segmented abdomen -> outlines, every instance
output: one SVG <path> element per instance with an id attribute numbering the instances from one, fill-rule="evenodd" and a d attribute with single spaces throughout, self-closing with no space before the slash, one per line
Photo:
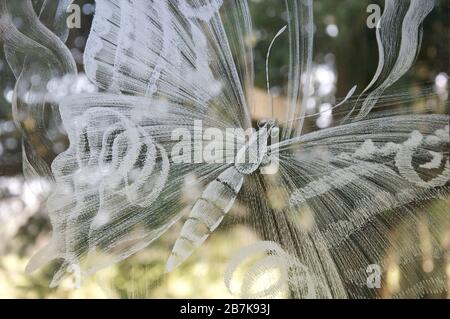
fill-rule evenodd
<path id="1" fill-rule="evenodd" d="M 232 206 L 243 183 L 244 175 L 233 166 L 227 169 L 219 175 L 217 179 L 209 183 L 205 190 L 192 208 L 189 218 L 184 224 L 179 237 L 175 243 L 171 255 L 168 260 L 166 266 L 166 272 L 170 272 L 177 267 L 192 254 L 195 249 L 200 246 L 219 225 Z"/>

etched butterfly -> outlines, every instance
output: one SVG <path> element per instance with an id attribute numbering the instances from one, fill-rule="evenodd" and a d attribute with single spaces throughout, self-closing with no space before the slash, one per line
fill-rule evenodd
<path id="1" fill-rule="evenodd" d="M 301 107 L 309 97 L 313 46 L 313 0 L 286 0 L 290 53 L 288 98 L 285 122 L 277 124 L 269 118 L 245 141 L 238 141 L 233 163 L 219 161 L 203 162 L 184 152 L 186 161 L 175 162 L 173 132 L 181 128 L 196 136 L 195 120 L 203 123 L 203 132 L 212 127 L 224 131 L 228 128 L 247 129 L 252 127 L 251 108 L 267 107 L 254 104 L 252 96 L 254 81 L 251 16 L 247 1 L 199 0 L 140 1 L 136 0 L 97 0 L 95 14 L 84 57 L 85 70 L 89 79 L 103 92 L 67 95 L 57 106 L 71 146 L 55 158 L 50 167 L 56 186 L 47 203 L 53 228 L 52 242 L 31 260 L 28 270 L 33 270 L 54 259 L 62 260 L 61 267 L 51 284 L 56 286 L 69 268 L 79 264 L 83 275 L 89 275 L 101 268 L 124 259 L 147 246 L 188 213 L 167 263 L 166 271 L 171 271 L 185 261 L 216 229 L 237 200 L 247 207 L 250 223 L 264 239 L 277 242 L 310 269 L 319 283 L 315 294 L 320 297 L 344 297 L 362 294 L 358 289 L 353 291 L 348 287 L 363 277 L 358 271 L 367 265 L 379 261 L 391 223 L 402 221 L 408 228 L 417 218 L 411 207 L 437 198 L 441 209 L 438 218 L 448 218 L 448 204 L 438 200 L 447 198 L 450 175 L 448 159 L 449 130 L 447 114 L 408 114 L 409 110 L 382 112 L 377 107 L 386 89 L 401 78 L 412 66 L 420 48 L 423 21 L 435 5 L 430 0 L 404 1 L 385 0 L 385 11 L 377 29 L 380 57 L 378 68 L 373 80 L 354 103 L 341 125 L 304 134 L 305 109 Z M 54 48 L 62 47 L 63 40 L 53 37 L 42 46 L 52 53 L 46 61 L 71 60 Z M 184 185 L 191 176 L 205 189 L 195 198 L 183 199 L 193 185 Z M 275 157 L 279 168 L 275 175 L 263 175 L 264 166 Z M 355 88 L 334 109 L 349 105 Z M 308 214 L 313 221 L 306 225 L 298 222 L 298 217 Z M 279 132 L 282 140 L 273 143 L 271 135 Z M 355 270 L 357 279 L 349 279 L 349 270 Z M 392 28 L 402 29 L 398 35 L 390 35 Z M 277 194 L 276 204 L 270 200 L 270 194 Z M 46 62 L 52 70 L 59 64 Z M 247 161 L 247 154 L 253 154 L 254 161 Z M 284 37 L 284 27 L 275 37 Z M 227 142 L 218 151 L 226 151 Z M 189 147 L 200 147 L 194 141 Z"/>

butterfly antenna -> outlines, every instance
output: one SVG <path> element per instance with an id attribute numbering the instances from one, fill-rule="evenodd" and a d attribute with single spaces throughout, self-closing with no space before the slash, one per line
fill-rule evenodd
<path id="1" fill-rule="evenodd" d="M 281 28 L 272 40 L 269 46 L 266 58 L 266 79 L 267 91 L 269 102 L 269 106 L 271 111 L 271 115 L 273 119 L 274 114 L 273 105 L 273 98 L 270 92 L 270 88 L 269 71 L 269 61 L 272 48 L 277 38 L 286 30 L 287 26 L 283 26 L 285 27 Z"/>

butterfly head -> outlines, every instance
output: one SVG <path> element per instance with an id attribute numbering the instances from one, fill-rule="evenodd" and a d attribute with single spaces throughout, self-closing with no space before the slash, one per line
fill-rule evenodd
<path id="1" fill-rule="evenodd" d="M 258 121 L 257 126 L 258 124 L 258 129 L 260 130 L 264 129 L 267 130 L 268 134 L 271 135 L 274 133 L 278 133 L 279 132 L 279 128 L 275 120 L 273 119 L 266 119 Z"/>

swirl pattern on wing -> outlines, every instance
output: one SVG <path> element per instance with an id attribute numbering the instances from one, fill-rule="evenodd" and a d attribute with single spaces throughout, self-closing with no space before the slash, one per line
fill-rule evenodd
<path id="1" fill-rule="evenodd" d="M 150 207 L 159 196 L 167 180 L 170 166 L 168 156 L 164 148 L 155 142 L 149 133 L 142 127 L 132 121 L 119 109 L 111 107 L 95 107 L 77 112 L 65 109 L 64 104 L 62 108 L 63 120 L 67 125 L 70 142 L 70 148 L 56 158 L 52 165 L 56 183 L 55 190 L 49 199 L 48 204 L 54 228 L 54 234 L 50 246 L 52 252 L 48 259 L 63 258 L 68 265 L 79 264 L 82 257 L 86 257 L 86 253 L 93 252 L 99 247 L 103 254 L 112 248 L 117 241 L 134 241 L 133 236 L 139 237 L 139 231 L 127 233 L 125 219 L 132 217 L 131 211 Z M 108 234 L 115 230 L 117 234 L 112 237 Z M 125 232 L 121 237 L 119 229 Z"/>

